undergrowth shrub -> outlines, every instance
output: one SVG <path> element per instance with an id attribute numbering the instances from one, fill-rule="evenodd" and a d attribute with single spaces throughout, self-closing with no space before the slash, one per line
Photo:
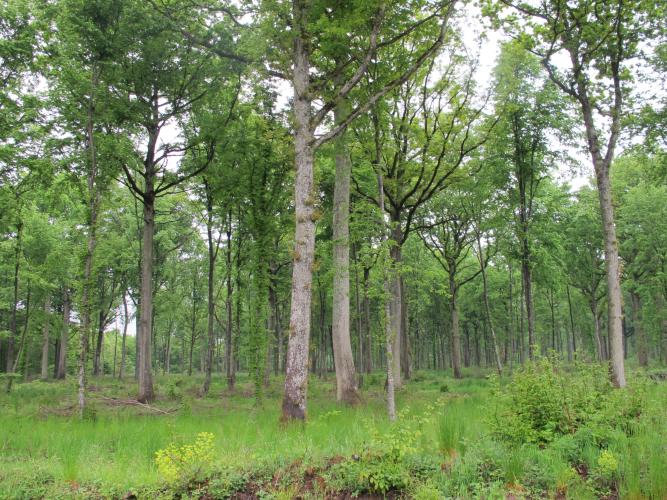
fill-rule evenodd
<path id="1" fill-rule="evenodd" d="M 418 441 L 422 438 L 424 427 L 432 423 L 436 412 L 436 407 L 442 404 L 441 400 L 438 404 L 430 405 L 423 414 L 411 414 L 409 407 L 399 413 L 398 420 L 389 432 L 381 433 L 372 425 L 368 425 L 368 432 L 371 438 L 368 447 L 361 453 L 334 465 L 327 473 L 328 479 L 335 489 L 350 491 L 354 495 L 369 493 L 385 494 L 390 491 L 403 491 L 416 481 L 424 480 L 436 473 L 440 465 L 437 458 L 419 453 Z"/>
<path id="2" fill-rule="evenodd" d="M 198 475 L 211 465 L 213 458 L 213 441 L 214 437 L 212 433 L 203 432 L 198 434 L 194 443 L 178 446 L 172 443 L 167 448 L 159 450 L 155 453 L 155 461 L 160 475 L 169 483 L 175 483 L 189 480 Z"/>
<path id="3" fill-rule="evenodd" d="M 497 379 L 493 378 L 494 396 L 490 409 L 490 428 L 493 435 L 503 441 L 514 444 L 533 443 L 543 446 L 565 435 L 573 434 L 589 424 L 601 435 L 616 427 L 630 433 L 637 418 L 641 414 L 645 396 L 641 382 L 634 388 L 615 390 L 608 379 L 605 366 L 575 363 L 571 369 L 565 370 L 560 360 L 555 355 L 527 363 L 514 375 L 509 384 L 501 388 Z"/>

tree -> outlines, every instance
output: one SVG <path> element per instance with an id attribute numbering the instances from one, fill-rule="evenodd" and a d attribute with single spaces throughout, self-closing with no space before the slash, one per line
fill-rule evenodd
<path id="1" fill-rule="evenodd" d="M 598 0 L 580 0 L 573 2 L 562 0 L 550 0 L 537 6 L 527 2 L 502 0 L 502 4 L 512 7 L 512 14 L 506 23 L 511 29 L 516 27 L 515 20 L 521 25 L 516 36 L 522 39 L 530 51 L 539 57 L 552 82 L 578 106 L 585 131 L 587 146 L 595 172 L 605 246 L 605 260 L 608 295 L 608 327 L 611 353 L 612 380 L 617 387 L 624 387 L 626 383 L 624 364 L 622 321 L 622 302 L 620 282 L 620 264 L 610 181 L 610 170 L 621 130 L 624 99 L 628 92 L 627 83 L 631 76 L 626 63 L 638 53 L 639 42 L 646 27 L 644 17 L 651 3 L 620 0 L 613 2 Z M 557 54 L 566 54 L 569 64 L 567 68 L 559 68 L 553 60 Z"/>

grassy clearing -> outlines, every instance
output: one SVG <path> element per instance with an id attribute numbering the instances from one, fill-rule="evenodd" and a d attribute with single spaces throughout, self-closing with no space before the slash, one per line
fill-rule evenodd
<path id="1" fill-rule="evenodd" d="M 537 443 L 521 445 L 505 443 L 491 435 L 489 419 L 497 398 L 492 395 L 492 383 L 480 376 L 456 381 L 441 374 L 420 372 L 397 396 L 402 415 L 399 423 L 392 427 L 386 422 L 382 375 L 366 376 L 363 405 L 355 408 L 342 408 L 335 403 L 334 380 L 311 379 L 308 424 L 284 427 L 279 424 L 280 380 L 273 379 L 261 406 L 250 397 L 251 385 L 241 376 L 236 392 L 228 394 L 218 379 L 207 398 L 197 398 L 199 378 L 159 377 L 157 408 L 174 412 L 167 415 L 134 406 L 118 406 L 107 398 L 131 399 L 135 386 L 107 378 L 92 381 L 93 417 L 83 421 L 66 415 L 74 405 L 74 388 L 70 383 L 40 382 L 17 385 L 15 393 L 0 396 L 0 498 L 122 496 L 132 490 L 142 497 L 190 495 L 224 497 L 241 490 L 258 498 L 331 497 L 334 491 L 356 493 L 401 491 L 405 497 L 424 498 L 460 497 L 503 498 L 510 491 L 515 497 L 556 496 L 575 498 L 614 497 L 667 499 L 667 479 L 665 404 L 667 394 L 665 383 L 651 383 L 645 413 L 632 422 L 632 431 L 605 437 L 604 447 L 593 437 L 572 444 L 560 439 L 545 445 Z M 193 443 L 201 432 L 213 433 L 213 460 L 185 471 L 179 483 L 167 485 L 155 462 L 156 450 Z M 612 461 L 604 471 L 599 465 L 601 449 L 609 450 Z"/>

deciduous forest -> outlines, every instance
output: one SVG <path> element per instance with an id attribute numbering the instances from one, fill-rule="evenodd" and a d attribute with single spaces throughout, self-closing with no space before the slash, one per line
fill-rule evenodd
<path id="1" fill-rule="evenodd" d="M 0 498 L 225 498 L 248 499 L 443 498 L 666 499 L 667 491 L 667 17 L 664 2 L 640 0 L 0 0 Z"/>

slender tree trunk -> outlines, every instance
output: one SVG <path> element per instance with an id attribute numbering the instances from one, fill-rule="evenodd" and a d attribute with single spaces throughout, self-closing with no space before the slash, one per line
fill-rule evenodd
<path id="1" fill-rule="evenodd" d="M 456 267 L 455 263 L 451 262 L 449 264 L 449 272 L 450 312 L 452 329 L 451 336 L 451 355 L 454 378 L 458 379 L 462 378 L 461 365 L 461 351 L 460 338 L 459 321 L 457 301 L 457 286 L 455 281 Z"/>
<path id="2" fill-rule="evenodd" d="M 218 249 L 215 243 L 212 231 L 213 221 L 213 202 L 211 190 L 207 180 L 204 181 L 206 196 L 207 224 L 208 260 L 207 293 L 207 336 L 208 340 L 205 373 L 205 377 L 202 392 L 205 396 L 208 392 L 210 387 L 213 366 L 215 345 L 215 337 L 214 324 L 215 316 L 214 287 L 215 269 L 217 253 Z"/>
<path id="3" fill-rule="evenodd" d="M 397 302 L 395 299 L 396 295 L 396 291 L 393 285 L 398 282 L 393 275 L 387 273 L 398 273 L 390 253 L 389 262 L 384 263 L 384 286 L 385 296 L 383 300 L 384 304 L 385 348 L 387 358 L 386 369 L 387 379 L 386 383 L 387 397 L 387 405 L 388 417 L 390 421 L 396 421 L 395 386 L 395 379 L 396 365 L 393 358 L 395 354 L 394 348 L 396 336 L 398 335 L 397 326 L 401 326 L 399 322 L 393 320 L 393 318 L 400 317 L 395 309 Z M 380 213 L 383 218 L 382 244 L 386 244 L 388 230 L 385 220 L 384 185 L 381 171 L 377 169 L 378 188 Z M 377 150 L 379 142 L 376 137 L 379 131 L 376 115 L 374 115 L 375 122 L 376 148 Z M 376 161 L 379 161 L 379 151 L 376 151 Z M 399 360 L 399 375 L 400 377 L 400 358 Z"/>
<path id="4" fill-rule="evenodd" d="M 284 397 L 282 405 L 282 417 L 283 421 L 296 420 L 305 420 L 307 401 L 308 354 L 309 352 L 312 275 L 315 241 L 315 224 L 313 218 L 315 194 L 313 188 L 313 152 L 311 144 L 313 133 L 311 126 L 311 97 L 309 93 L 310 51 L 307 29 L 307 6 L 305 0 L 292 0 L 294 41 L 293 60 L 294 113 L 295 125 L 295 212 L 296 220 L 293 265 L 291 310 Z"/>
<path id="5" fill-rule="evenodd" d="M 372 349 L 372 333 L 370 323 L 370 296 L 369 292 L 370 282 L 370 267 L 364 267 L 363 280 L 364 297 L 363 302 L 363 328 L 366 339 L 366 345 L 364 365 L 364 371 L 369 375 L 372 371 L 373 366 L 372 359 L 373 352 Z"/>
<path id="6" fill-rule="evenodd" d="M 354 262 L 355 276 L 355 310 L 356 330 L 358 342 L 358 348 L 357 365 L 359 368 L 359 374 L 363 373 L 364 369 L 365 350 L 364 343 L 363 324 L 360 292 L 358 263 L 356 245 L 352 245 L 352 257 Z"/>
<path id="7" fill-rule="evenodd" d="M 568 306 L 570 322 L 571 336 L 571 343 L 572 344 L 568 343 L 568 361 L 572 361 L 576 353 L 576 340 L 574 319 L 572 305 L 570 290 L 569 284 L 568 286 L 567 284 L 566 289 L 568 301 Z"/>
<path id="8" fill-rule="evenodd" d="M 41 373 L 41 380 L 48 380 L 49 343 L 50 314 L 51 301 L 51 297 L 47 295 L 44 305 L 44 321 L 42 329 L 43 336 L 42 339 Z"/>
<path id="9" fill-rule="evenodd" d="M 227 384 L 229 390 L 233 390 L 235 381 L 233 364 L 234 360 L 233 355 L 232 337 L 233 333 L 233 325 L 232 296 L 233 292 L 232 271 L 232 213 L 230 208 L 228 215 L 228 222 L 226 234 L 226 241 L 227 245 L 226 250 L 226 299 L 225 303 L 226 311 L 225 351 L 225 364 Z"/>
<path id="10" fill-rule="evenodd" d="M 577 83 L 579 96 L 584 122 L 588 145 L 595 171 L 603 229 L 607 290 L 608 317 L 607 322 L 612 378 L 615 387 L 624 387 L 626 383 L 624 364 L 622 320 L 622 297 L 620 283 L 620 263 L 613 205 L 611 184 L 609 175 L 618 129 L 617 117 L 613 116 L 612 130 L 606 154 L 603 158 L 600 148 L 598 132 L 595 126 L 593 116 L 593 107 L 589 101 L 584 80 L 580 79 Z M 621 104 L 620 83 L 615 76 L 616 100 L 614 106 L 614 113 L 620 113 Z M 612 63 L 612 69 L 616 74 L 619 68 Z"/>
<path id="11" fill-rule="evenodd" d="M 71 300 L 69 290 L 65 289 L 63 299 L 63 324 L 61 332 L 56 378 L 59 379 L 65 379 L 66 375 L 67 356 L 67 352 L 69 332 L 70 318 Z"/>
<path id="12" fill-rule="evenodd" d="M 137 400 L 143 403 L 151 402 L 154 398 L 154 392 L 152 378 L 152 355 L 151 351 L 153 307 L 153 243 L 155 227 L 155 199 L 153 187 L 153 168 L 152 159 L 147 164 L 146 186 L 144 198 L 143 211 L 144 222 L 142 240 L 142 256 L 140 314 L 140 336 L 138 340 L 138 349 L 139 357 L 138 362 L 139 390 Z"/>
<path id="13" fill-rule="evenodd" d="M 20 263 L 22 248 L 23 223 L 20 219 L 20 212 L 19 215 L 19 220 L 17 224 L 17 235 L 14 253 L 13 299 L 10 317 L 10 335 L 8 341 L 6 364 L 6 369 L 7 373 L 13 373 L 15 344 L 18 334 L 18 325 L 17 321 L 19 285 L 20 267 Z"/>
<path id="14" fill-rule="evenodd" d="M 401 275 L 400 279 L 401 297 L 401 316 L 400 320 L 401 340 L 401 364 L 404 380 L 410 380 L 412 370 L 411 363 L 411 357 L 409 337 L 407 296 L 406 292 L 405 281 Z"/>
<path id="15" fill-rule="evenodd" d="M 9 371 L 9 375 L 7 379 L 6 392 L 10 394 L 14 379 L 14 375 L 19 367 L 20 362 L 24 354 L 30 315 L 31 291 L 30 282 L 28 282 L 28 287 L 25 308 L 25 322 L 19 342 L 18 351 L 12 363 L 11 370 Z"/>
<path id="16" fill-rule="evenodd" d="M 121 362 L 119 372 L 119 379 L 123 379 L 125 374 L 126 360 L 126 341 L 127 331 L 129 319 L 129 315 L 126 295 L 126 291 L 124 291 L 123 296 L 123 308 L 124 314 L 123 327 L 123 331 L 121 347 Z"/>
<path id="17" fill-rule="evenodd" d="M 402 248 L 401 248 L 403 237 L 399 221 L 392 221 L 395 225 L 392 231 L 392 236 L 393 244 L 390 248 L 390 254 L 393 264 L 396 268 L 395 272 L 391 275 L 392 280 L 391 287 L 393 305 L 391 309 L 392 315 L 390 319 L 392 323 L 392 331 L 396 332 L 393 337 L 392 350 L 393 354 L 392 359 L 394 374 L 394 385 L 397 389 L 402 387 L 401 356 L 402 337 L 403 333 L 401 330 L 402 308 L 403 303 L 401 285 L 400 266 L 402 259 Z"/>
<path id="18" fill-rule="evenodd" d="M 605 359 L 603 344 L 601 336 L 601 331 L 600 322 L 597 310 L 598 309 L 597 300 L 595 297 L 593 291 L 593 295 L 591 298 L 590 306 L 593 317 L 594 323 L 594 338 L 596 346 L 596 351 L 598 360 L 601 361 Z"/>
<path id="19" fill-rule="evenodd" d="M 351 162 L 347 146 L 345 133 L 341 133 L 336 142 L 335 165 L 336 165 L 333 206 L 333 298 L 332 321 L 333 353 L 337 385 L 337 400 L 349 404 L 357 404 L 359 400 L 355 369 L 350 336 L 350 303 L 349 290 L 350 286 L 349 267 L 349 214 Z M 344 99 L 336 106 L 334 115 L 337 125 L 349 114 L 349 105 Z"/>
<path id="20" fill-rule="evenodd" d="M 104 341 L 104 321 L 105 323 L 104 313 L 100 310 L 98 320 L 99 320 L 98 327 L 96 343 L 93 364 L 93 374 L 98 377 L 102 371 L 101 366 L 102 360 L 102 356 Z"/>
<path id="21" fill-rule="evenodd" d="M 496 334 L 491 315 L 489 301 L 488 286 L 486 274 L 486 264 L 482 253 L 481 238 L 479 234 L 477 234 L 478 254 L 483 282 L 483 294 L 486 318 L 490 329 L 492 341 L 492 345 L 495 358 L 496 366 L 499 375 L 502 375 L 502 365 L 497 340 Z"/>
<path id="22" fill-rule="evenodd" d="M 522 261 L 522 273 L 525 311 L 528 331 L 528 353 L 529 359 L 533 359 L 534 353 L 536 347 L 535 330 L 535 317 L 533 304 L 532 281 L 532 273 L 528 258 L 524 258 Z"/>
<path id="23" fill-rule="evenodd" d="M 88 188 L 89 201 L 88 206 L 88 218 L 87 222 L 88 230 L 87 247 L 84 268 L 82 298 L 82 324 L 79 337 L 80 343 L 80 350 L 78 360 L 78 407 L 80 419 L 84 414 L 85 408 L 86 378 L 86 368 L 88 356 L 88 345 L 91 325 L 92 293 L 92 271 L 94 255 L 96 245 L 97 217 L 100 200 L 99 189 L 97 183 L 97 159 L 94 134 L 94 124 L 95 102 L 94 96 L 92 94 L 89 99 L 87 123 L 87 150 L 89 157 Z M 93 68 L 91 78 L 93 93 L 97 87 L 97 70 Z"/>
<path id="24" fill-rule="evenodd" d="M 641 298 L 636 290 L 631 290 L 630 294 L 631 298 L 632 312 L 632 319 L 636 338 L 636 342 L 639 365 L 643 367 L 648 367 L 648 348 L 646 335 L 641 322 Z"/>

